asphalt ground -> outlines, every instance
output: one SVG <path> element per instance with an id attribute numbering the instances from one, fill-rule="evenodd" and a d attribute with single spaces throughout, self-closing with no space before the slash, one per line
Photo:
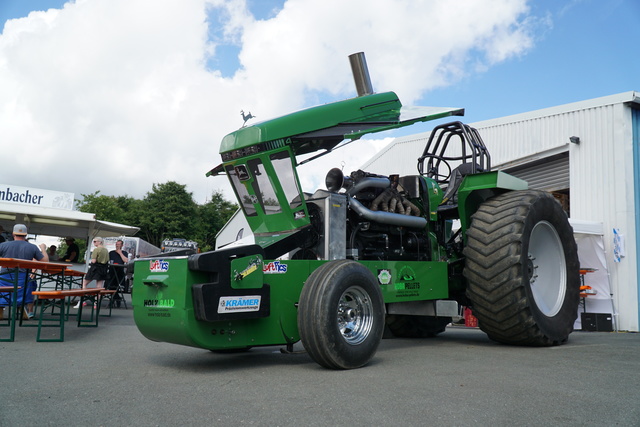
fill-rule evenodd
<path id="1" fill-rule="evenodd" d="M 481 330 L 454 326 L 438 337 L 429 339 L 384 339 L 373 361 L 364 368 L 347 371 L 331 371 L 316 365 L 297 343 L 297 354 L 282 354 L 279 347 L 261 347 L 242 354 L 216 354 L 205 350 L 149 341 L 138 332 L 130 309 L 115 309 L 111 318 L 101 318 L 99 328 L 77 328 L 73 322 L 66 324 L 64 343 L 36 343 L 36 328 L 17 328 L 15 342 L 0 343 L 1 368 L 0 426 L 239 426 L 561 426 L 640 426 L 640 333 L 573 332 L 567 345 L 548 348 L 524 348 L 494 344 Z"/>

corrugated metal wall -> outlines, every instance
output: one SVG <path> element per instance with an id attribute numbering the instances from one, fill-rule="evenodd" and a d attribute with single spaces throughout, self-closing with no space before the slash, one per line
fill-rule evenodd
<path id="1" fill-rule="evenodd" d="M 553 156 L 547 160 L 542 160 L 539 162 L 535 162 L 526 166 L 504 169 L 504 171 L 528 182 L 530 189 L 538 189 L 551 192 L 570 188 L 570 165 L 568 153 L 563 153 L 557 156 Z"/>
<path id="2" fill-rule="evenodd" d="M 560 162 L 554 165 L 556 174 L 568 175 L 571 186 L 571 214 L 574 219 L 602 221 L 610 219 L 610 207 L 616 203 L 614 194 L 603 189 L 609 189 L 616 180 L 615 176 L 620 166 L 616 167 L 616 152 L 620 149 L 613 149 L 616 138 L 614 122 L 622 123 L 620 119 L 614 119 L 614 110 L 623 108 L 621 104 L 616 104 L 564 112 L 547 116 L 532 116 L 511 122 L 494 125 L 489 122 L 479 123 L 477 127 L 491 152 L 494 165 L 498 167 L 520 160 L 520 164 L 539 163 L 547 157 L 555 158 L 558 152 L 569 152 L 569 164 Z M 570 143 L 570 136 L 578 136 L 581 141 L 579 145 Z M 571 165 L 570 170 L 560 170 Z"/>

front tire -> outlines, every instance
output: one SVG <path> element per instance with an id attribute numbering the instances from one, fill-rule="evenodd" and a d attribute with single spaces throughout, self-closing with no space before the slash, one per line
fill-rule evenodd
<path id="1" fill-rule="evenodd" d="M 464 250 L 466 261 L 464 274 L 468 281 L 467 297 L 472 301 L 473 314 L 478 318 L 480 328 L 492 339 L 502 343 L 537 346 L 557 345 L 566 342 L 576 319 L 579 300 L 579 264 L 573 231 L 563 210 L 551 194 L 540 191 L 528 190 L 508 192 L 485 201 L 472 217 L 471 225 L 467 233 L 467 245 Z"/>
<path id="2" fill-rule="evenodd" d="M 357 262 L 350 260 L 339 260 L 323 264 L 310 275 L 301 292 L 298 310 L 298 327 L 302 343 L 312 359 L 322 366 L 331 369 L 351 369 L 363 366 L 374 356 L 382 337 L 384 324 L 384 305 L 381 291 L 372 272 Z"/>

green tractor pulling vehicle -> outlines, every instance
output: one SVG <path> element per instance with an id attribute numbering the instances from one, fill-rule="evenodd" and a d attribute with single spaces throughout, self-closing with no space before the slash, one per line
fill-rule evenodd
<path id="1" fill-rule="evenodd" d="M 243 351 L 255 346 L 285 345 L 290 351 L 299 340 L 315 362 L 330 369 L 361 368 L 374 356 L 386 326 L 397 337 L 430 337 L 442 332 L 462 305 L 471 307 L 481 329 L 496 342 L 534 346 L 558 345 L 567 341 L 577 314 L 579 287 L 577 248 L 566 215 L 557 201 L 548 193 L 528 189 L 526 182 L 491 168 L 489 153 L 476 130 L 457 121 L 435 127 L 418 163 L 418 174 L 381 176 L 359 170 L 345 177 L 339 169 L 331 169 L 326 177 L 327 190 L 303 193 L 295 168 L 361 136 L 463 113 L 460 108 L 404 108 L 395 93 L 373 93 L 362 53 L 350 56 L 359 97 L 307 109 L 240 129 L 223 138 L 220 150 L 223 162 L 207 175 L 227 174 L 255 238 L 255 244 L 228 247 L 209 252 L 178 256 L 164 254 L 135 261 L 134 317 L 139 330 L 149 339 L 226 352 Z"/>

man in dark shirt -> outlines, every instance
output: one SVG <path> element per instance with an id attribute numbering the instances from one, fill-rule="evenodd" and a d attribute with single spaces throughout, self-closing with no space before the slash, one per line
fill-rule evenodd
<path id="1" fill-rule="evenodd" d="M 59 261 L 66 262 L 70 262 L 75 263 L 79 262 L 79 248 L 75 241 L 74 237 L 66 237 L 65 241 L 67 245 L 67 250 L 64 256 Z"/>
<path id="2" fill-rule="evenodd" d="M 122 249 L 123 245 L 123 240 L 117 240 L 115 244 L 115 250 L 109 251 L 109 257 L 110 261 L 113 261 L 113 264 L 126 264 L 128 261 L 128 253 Z"/>

